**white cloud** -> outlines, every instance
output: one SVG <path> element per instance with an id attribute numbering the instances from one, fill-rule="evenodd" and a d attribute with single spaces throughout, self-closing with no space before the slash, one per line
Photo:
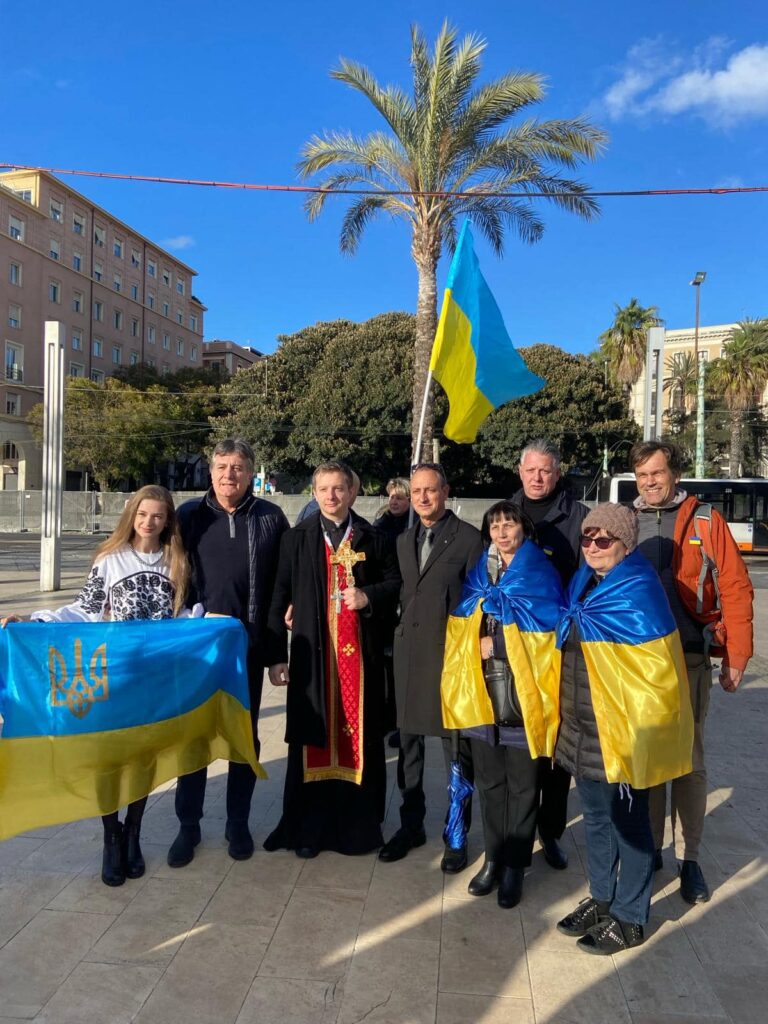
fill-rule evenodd
<path id="1" fill-rule="evenodd" d="M 184 250 L 193 247 L 196 243 L 194 238 L 190 235 L 184 234 L 164 239 L 160 244 L 163 248 L 171 250 Z"/>
<path id="2" fill-rule="evenodd" d="M 662 39 L 644 40 L 629 51 L 619 78 L 603 95 L 601 105 L 612 120 L 660 114 L 670 117 L 690 113 L 701 117 L 713 125 L 723 127 L 738 121 L 768 116 L 768 45 L 753 44 L 727 57 L 729 42 L 721 37 L 713 37 L 688 55 L 673 54 Z"/>

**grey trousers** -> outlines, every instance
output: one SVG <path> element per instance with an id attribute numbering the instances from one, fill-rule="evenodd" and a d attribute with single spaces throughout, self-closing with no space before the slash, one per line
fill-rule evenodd
<path id="1" fill-rule="evenodd" d="M 712 682 L 711 662 L 703 654 L 686 653 L 685 658 L 689 681 L 694 720 L 694 735 L 692 755 L 692 772 L 668 783 L 651 788 L 649 792 L 649 808 L 652 832 L 656 849 L 660 849 L 663 845 L 668 789 L 671 794 L 671 820 L 673 843 L 677 859 L 698 861 L 706 809 L 707 793 L 707 780 L 704 749 L 704 728 L 709 705 Z"/>

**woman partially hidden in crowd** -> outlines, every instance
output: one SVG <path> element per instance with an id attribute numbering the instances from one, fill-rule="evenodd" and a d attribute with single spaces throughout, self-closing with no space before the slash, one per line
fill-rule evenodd
<path id="1" fill-rule="evenodd" d="M 581 543 L 586 562 L 572 579 L 557 634 L 563 657 L 560 702 L 561 722 L 554 759 L 574 777 L 581 801 L 585 827 L 590 895 L 556 926 L 564 934 L 578 938 L 578 946 L 588 953 L 608 955 L 642 943 L 649 914 L 655 851 L 648 811 L 648 788 L 690 771 L 693 727 L 685 666 L 680 640 L 661 582 L 647 559 L 636 550 L 638 529 L 635 513 L 619 504 L 605 503 L 594 508 L 583 521 Z"/>
<path id="2" fill-rule="evenodd" d="M 555 646 L 555 628 L 563 599 L 559 577 L 547 556 L 533 543 L 534 525 L 518 506 L 505 499 L 488 508 L 481 529 L 487 548 L 464 582 L 460 604 L 449 619 L 442 686 L 444 724 L 449 728 L 462 727 L 462 734 L 470 738 L 483 824 L 485 859 L 482 868 L 469 883 L 468 892 L 475 896 L 486 896 L 498 885 L 498 904 L 503 908 L 513 908 L 522 899 L 524 872 L 531 862 L 539 801 L 537 757 L 552 755 L 556 730 L 559 663 Z"/>
<path id="3" fill-rule="evenodd" d="M 151 485 L 140 488 L 128 501 L 114 532 L 97 550 L 88 578 L 74 603 L 55 610 L 43 610 L 32 613 L 30 621 L 53 622 L 87 622 L 168 619 L 182 613 L 187 588 L 188 568 L 178 528 L 173 499 L 164 487 Z M 107 886 L 120 886 L 128 878 L 140 878 L 146 870 L 140 844 L 140 830 L 147 797 L 129 804 L 123 825 L 116 811 L 103 816 L 104 840 L 102 879 Z M 18 616 L 10 615 L 2 619 L 2 624 L 23 621 Z"/>

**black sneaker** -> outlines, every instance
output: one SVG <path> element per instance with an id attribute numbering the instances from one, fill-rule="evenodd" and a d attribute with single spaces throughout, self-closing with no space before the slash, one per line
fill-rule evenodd
<path id="1" fill-rule="evenodd" d="M 632 947 L 638 946 L 644 942 L 644 931 L 642 925 L 618 921 L 612 917 L 596 925 L 576 942 L 578 947 L 585 952 L 596 955 L 612 955 Z"/>
<path id="2" fill-rule="evenodd" d="M 593 927 L 609 919 L 609 902 L 597 901 L 590 897 L 581 901 L 574 911 L 557 923 L 557 928 L 561 933 L 577 938 L 584 935 Z"/>

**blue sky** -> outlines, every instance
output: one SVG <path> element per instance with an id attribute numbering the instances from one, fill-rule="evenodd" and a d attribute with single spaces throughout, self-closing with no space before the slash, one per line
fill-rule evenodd
<path id="1" fill-rule="evenodd" d="M 380 81 L 408 85 L 409 24 L 417 22 L 432 39 L 444 18 L 488 40 L 483 76 L 490 79 L 512 69 L 538 71 L 548 78 L 548 96 L 535 112 L 543 118 L 587 115 L 611 133 L 604 157 L 580 170 L 580 178 L 598 190 L 768 185 L 768 30 L 759 4 L 647 0 L 641 4 L 556 0 L 544 6 L 487 0 L 472 3 L 396 2 L 385 4 L 287 2 L 151 3 L 141 0 L 114 8 L 88 0 L 77 4 L 21 5 L 0 0 L 3 35 L 0 160 L 24 164 L 189 178 L 296 184 L 295 165 L 303 141 L 326 129 L 373 130 L 379 123 L 364 99 L 328 77 L 340 55 L 366 63 Z M 692 324 L 695 292 L 688 283 L 697 269 L 709 273 L 701 295 L 701 323 L 720 323 L 767 314 L 765 236 L 768 193 L 714 197 L 604 199 L 599 220 L 588 224 L 543 205 L 547 228 L 543 241 L 527 247 L 510 234 L 503 261 L 476 238 L 481 263 L 516 345 L 548 342 L 572 351 L 589 351 L 612 318 L 613 306 L 636 296 L 643 305 L 657 305 L 670 329 Z M 66 176 L 64 180 L 171 250 L 200 273 L 194 290 L 208 307 L 205 338 L 224 337 L 271 352 L 277 336 L 316 321 L 344 317 L 361 320 L 388 310 L 415 310 L 416 280 L 406 224 L 382 219 L 368 228 L 357 257 L 342 257 L 337 246 L 343 199 L 330 201 L 319 221 L 308 223 L 299 196 L 105 181 Z M 444 257 L 439 272 L 442 287 L 449 261 Z"/>

